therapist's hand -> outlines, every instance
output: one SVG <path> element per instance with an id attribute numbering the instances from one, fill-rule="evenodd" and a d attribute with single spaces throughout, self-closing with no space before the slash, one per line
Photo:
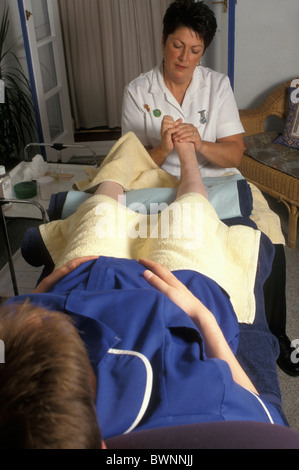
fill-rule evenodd
<path id="1" fill-rule="evenodd" d="M 161 144 L 160 146 L 163 153 L 168 156 L 173 150 L 174 147 L 173 136 L 176 131 L 178 125 L 182 123 L 182 119 L 175 121 L 171 116 L 165 115 L 162 121 L 161 128 Z"/>
<path id="2" fill-rule="evenodd" d="M 87 256 L 72 260 L 62 267 L 56 269 L 49 275 L 40 282 L 38 286 L 34 289 L 32 293 L 35 294 L 44 293 L 48 292 L 51 287 L 57 282 L 64 277 L 73 271 L 82 264 L 88 261 L 99 258 L 95 256 Z"/>
<path id="3" fill-rule="evenodd" d="M 191 143 L 193 143 L 196 152 L 201 153 L 203 142 L 197 128 L 192 124 L 188 123 L 184 123 L 182 122 L 177 124 L 175 131 L 172 135 L 173 142 L 186 143 L 186 142 Z"/>
<path id="4" fill-rule="evenodd" d="M 161 141 L 159 145 L 153 148 L 147 149 L 151 157 L 156 164 L 161 167 L 170 153 L 174 150 L 174 143 L 172 137 L 176 130 L 177 125 L 179 125 L 182 121 L 182 119 L 178 119 L 176 122 L 171 116 L 166 115 L 163 118 L 161 125 L 160 133 L 161 137 Z"/>

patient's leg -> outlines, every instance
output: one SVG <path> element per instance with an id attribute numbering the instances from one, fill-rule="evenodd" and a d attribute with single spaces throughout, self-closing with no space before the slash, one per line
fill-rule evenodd
<path id="1" fill-rule="evenodd" d="M 178 197 L 188 193 L 197 193 L 201 194 L 207 198 L 207 194 L 203 183 L 194 148 L 193 143 L 176 143 L 175 146 L 177 152 L 180 160 L 181 170 L 181 176 L 177 196 Z M 104 181 L 99 186 L 94 194 L 97 195 L 106 195 L 120 202 L 124 193 L 123 187 L 118 183 L 111 181 Z"/>
<path id="2" fill-rule="evenodd" d="M 178 197 L 191 192 L 201 194 L 207 198 L 207 195 L 202 179 L 195 152 L 194 145 L 191 143 L 176 143 L 175 146 L 177 152 L 180 160 L 181 170 L 181 176 L 177 196 Z"/>
<path id="3" fill-rule="evenodd" d="M 94 194 L 95 195 L 103 195 L 108 196 L 116 200 L 116 201 L 120 201 L 122 196 L 124 195 L 124 191 L 122 186 L 118 183 L 111 181 L 103 181 L 98 187 Z"/>

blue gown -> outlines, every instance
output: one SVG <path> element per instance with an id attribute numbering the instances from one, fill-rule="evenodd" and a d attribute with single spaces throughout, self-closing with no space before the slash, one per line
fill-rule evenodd
<path id="1" fill-rule="evenodd" d="M 277 410 L 272 404 L 246 390 L 234 382 L 228 364 L 221 360 L 207 358 L 200 333 L 188 315 L 163 294 L 148 284 L 143 277 L 144 267 L 134 260 L 100 257 L 82 265 L 59 282 L 47 294 L 35 294 L 16 297 L 14 301 L 29 299 L 36 304 L 67 313 L 73 318 L 85 344 L 97 379 L 96 407 L 100 426 L 104 439 L 132 431 L 173 425 L 227 420 L 272 422 L 281 425 L 285 424 Z M 178 278 L 212 311 L 234 354 L 238 347 L 239 325 L 230 301 L 226 293 L 211 279 L 189 270 L 174 272 Z"/>

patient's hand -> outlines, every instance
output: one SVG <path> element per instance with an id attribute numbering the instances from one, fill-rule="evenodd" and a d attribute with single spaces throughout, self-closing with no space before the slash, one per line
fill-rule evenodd
<path id="1" fill-rule="evenodd" d="M 78 258 L 69 262 L 64 266 L 60 268 L 54 270 L 50 275 L 43 279 L 40 283 L 34 290 L 32 293 L 36 294 L 39 293 L 45 293 L 57 282 L 62 278 L 76 269 L 77 267 L 86 262 L 98 258 L 97 256 L 87 256 L 85 257 Z"/>
<path id="2" fill-rule="evenodd" d="M 258 393 L 251 381 L 236 359 L 225 338 L 213 314 L 165 267 L 152 261 L 141 259 L 140 263 L 149 269 L 144 272 L 144 276 L 147 281 L 167 296 L 188 314 L 200 331 L 205 345 L 205 351 L 208 358 L 218 358 L 227 362 L 230 368 L 233 378 L 239 385 L 255 393 Z"/>
<path id="3" fill-rule="evenodd" d="M 154 287 L 161 291 L 190 316 L 193 320 L 198 316 L 200 311 L 204 315 L 210 313 L 204 306 L 179 279 L 176 278 L 165 266 L 153 261 L 141 259 L 140 263 L 148 269 L 144 273 L 144 278 Z"/>

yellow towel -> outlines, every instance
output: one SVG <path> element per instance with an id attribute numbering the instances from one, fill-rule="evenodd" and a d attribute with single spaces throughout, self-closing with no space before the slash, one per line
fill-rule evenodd
<path id="1" fill-rule="evenodd" d="M 177 187 L 179 182 L 177 177 L 171 175 L 157 166 L 137 137 L 131 131 L 117 141 L 99 168 L 86 167 L 85 170 L 88 176 L 88 180 L 79 181 L 75 183 L 75 189 L 87 192 L 94 192 L 100 183 L 104 181 L 111 181 L 119 183 L 126 191 L 129 190 L 153 187 L 167 187 L 172 188 Z"/>
<path id="2" fill-rule="evenodd" d="M 134 259 L 147 258 L 160 262 L 172 270 L 189 269 L 202 273 L 215 281 L 229 294 L 239 322 L 252 323 L 255 316 L 255 306 L 254 287 L 259 248 L 260 232 L 244 226 L 228 227 L 220 221 L 212 206 L 203 196 L 193 193 L 181 197 L 158 215 L 143 215 L 135 212 L 106 196 L 93 196 L 81 205 L 75 214 L 67 219 L 48 223 L 40 227 L 42 237 L 57 267 L 75 258 L 88 255 L 105 256 Z"/>
<path id="3" fill-rule="evenodd" d="M 98 256 L 102 255 L 123 258 L 135 258 L 131 241 L 127 234 L 130 226 L 131 220 L 138 222 L 138 213 L 132 211 L 113 199 L 103 195 L 97 195 L 91 197 L 80 206 L 75 213 L 66 219 L 54 221 L 40 226 L 40 232 L 50 254 L 56 267 L 61 267 L 69 261 L 76 258 L 84 256 Z"/>
<path id="4" fill-rule="evenodd" d="M 75 214 L 64 220 L 54 221 L 39 227 L 41 235 L 57 268 L 72 259 L 86 255 L 107 256 L 132 259 L 149 258 L 165 264 L 170 270 L 189 269 L 197 271 L 209 277 L 219 284 L 230 296 L 239 322 L 252 323 L 255 316 L 255 307 L 254 288 L 259 248 L 260 232 L 244 226 L 228 227 L 220 221 L 211 204 L 200 194 L 188 194 L 176 200 L 159 215 L 139 214 L 106 196 L 99 195 L 91 197 L 80 206 Z M 102 181 L 116 181 L 127 189 L 155 186 L 177 186 L 178 180 L 155 165 L 142 145 L 133 133 L 128 133 L 113 148 L 99 169 L 92 169 L 88 181 L 78 183 L 78 189 L 92 190 Z"/>
<path id="5" fill-rule="evenodd" d="M 253 199 L 253 209 L 251 218 L 256 224 L 259 230 L 267 235 L 271 241 L 275 244 L 281 244 L 285 245 L 285 239 L 282 232 L 280 220 L 279 216 L 270 209 L 268 204 L 265 198 L 260 190 L 256 186 L 249 182 L 251 190 Z"/>

